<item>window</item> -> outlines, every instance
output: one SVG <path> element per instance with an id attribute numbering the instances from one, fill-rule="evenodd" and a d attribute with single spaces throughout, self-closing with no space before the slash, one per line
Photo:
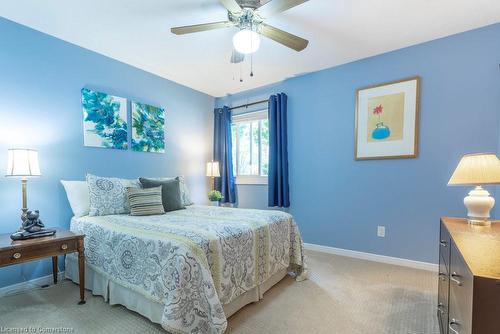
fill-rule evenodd
<path id="1" fill-rule="evenodd" d="M 232 152 L 233 162 L 233 173 L 236 177 L 236 184 L 267 184 L 267 180 L 269 160 L 269 126 L 267 110 L 253 112 L 239 115 L 232 116 L 232 138 L 233 148 Z"/>

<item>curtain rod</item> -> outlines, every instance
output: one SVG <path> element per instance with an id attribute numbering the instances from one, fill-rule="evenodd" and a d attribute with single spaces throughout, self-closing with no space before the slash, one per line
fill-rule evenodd
<path id="1" fill-rule="evenodd" d="M 229 110 L 239 109 L 242 108 L 249 108 L 247 107 L 251 106 L 264 103 L 268 103 L 268 102 L 267 98 L 266 100 L 263 100 L 246 104 L 234 107 L 229 108 Z"/>

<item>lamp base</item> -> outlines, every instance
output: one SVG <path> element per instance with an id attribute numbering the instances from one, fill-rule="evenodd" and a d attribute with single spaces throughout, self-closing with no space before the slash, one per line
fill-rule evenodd
<path id="1" fill-rule="evenodd" d="M 493 207 L 495 203 L 495 199 L 491 197 L 488 191 L 484 189 L 480 186 L 476 186 L 475 188 L 469 192 L 468 196 L 464 198 L 464 204 L 468 210 L 468 223 L 475 225 L 488 225 L 492 223 L 489 220 L 490 216 L 490 212 Z"/>
<path id="2" fill-rule="evenodd" d="M 470 217 L 467 220 L 469 224 L 477 226 L 489 226 L 491 225 L 491 221 L 487 219 L 486 220 L 482 219 L 477 219 Z"/>

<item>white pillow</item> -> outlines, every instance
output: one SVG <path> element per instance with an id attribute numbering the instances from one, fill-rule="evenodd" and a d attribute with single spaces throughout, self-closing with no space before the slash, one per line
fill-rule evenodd
<path id="1" fill-rule="evenodd" d="M 89 189 L 86 181 L 70 181 L 60 180 L 65 189 L 67 196 L 69 202 L 72 210 L 75 217 L 81 217 L 89 214 L 90 206 L 89 193 Z"/>

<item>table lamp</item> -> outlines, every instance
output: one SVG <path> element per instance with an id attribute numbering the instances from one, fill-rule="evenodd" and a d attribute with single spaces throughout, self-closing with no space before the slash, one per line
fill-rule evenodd
<path id="1" fill-rule="evenodd" d="M 220 177 L 219 164 L 219 162 L 215 161 L 210 161 L 212 162 L 208 162 L 206 168 L 206 176 L 212 178 L 212 189 L 215 189 L 215 177 Z"/>
<path id="2" fill-rule="evenodd" d="M 468 222 L 472 224 L 481 225 L 489 225 L 490 211 L 493 207 L 495 203 L 494 198 L 490 196 L 489 192 L 481 187 L 481 185 L 492 184 L 500 184 L 500 161 L 494 153 L 476 153 L 474 154 L 467 154 L 463 156 L 450 179 L 447 185 L 470 185 L 475 186 L 464 199 L 464 204 L 468 211 Z"/>
<path id="3" fill-rule="evenodd" d="M 27 199 L 27 178 L 41 176 L 38 159 L 38 153 L 36 150 L 26 149 L 8 149 L 8 162 L 6 174 L 6 177 L 12 177 L 21 178 L 22 190 L 22 203 L 21 216 L 22 224 L 18 232 L 17 232 L 10 236 L 14 240 L 18 240 L 44 236 L 53 235 L 56 231 L 52 229 L 45 229 L 43 224 L 37 215 L 39 215 L 38 211 L 28 212 Z"/>

